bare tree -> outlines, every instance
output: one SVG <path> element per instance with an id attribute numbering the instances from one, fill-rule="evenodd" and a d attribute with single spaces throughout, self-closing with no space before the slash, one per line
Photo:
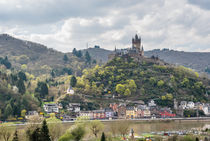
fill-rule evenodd
<path id="1" fill-rule="evenodd" d="M 128 134 L 130 125 L 130 122 L 126 120 L 122 121 L 119 121 L 117 125 L 118 126 L 118 130 L 121 135 L 121 136 L 125 137 L 126 134 Z"/>
<path id="2" fill-rule="evenodd" d="M 4 141 L 9 141 L 9 140 L 13 133 L 13 129 L 11 127 L 5 126 L 1 126 L 0 129 L 0 136 L 1 140 L 3 138 Z"/>
<path id="3" fill-rule="evenodd" d="M 52 141 L 57 141 L 59 137 L 63 134 L 62 126 L 61 123 L 53 123 L 49 124 L 49 130 L 51 138 Z"/>
<path id="4" fill-rule="evenodd" d="M 96 138 L 99 132 L 100 133 L 102 130 L 103 132 L 104 126 L 104 124 L 97 120 L 93 120 L 95 121 L 91 121 L 89 126 L 90 128 L 90 129 L 95 136 Z"/>

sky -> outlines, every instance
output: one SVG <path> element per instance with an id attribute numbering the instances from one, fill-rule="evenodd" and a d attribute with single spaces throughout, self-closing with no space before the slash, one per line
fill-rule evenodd
<path id="1" fill-rule="evenodd" d="M 98 45 L 102 48 L 114 50 L 115 46 L 118 48 L 127 48 L 131 46 L 131 40 L 134 35 L 137 34 L 141 37 L 145 50 L 160 49 L 167 48 L 175 50 L 195 52 L 210 52 L 210 0 L 0 0 L 0 33 L 6 33 L 18 38 L 43 44 L 50 48 L 52 48 L 64 52 L 71 52 L 73 48 L 82 49 L 96 45 Z"/>

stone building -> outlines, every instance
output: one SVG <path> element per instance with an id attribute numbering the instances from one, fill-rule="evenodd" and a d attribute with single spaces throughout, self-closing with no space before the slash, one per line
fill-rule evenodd
<path id="1" fill-rule="evenodd" d="M 134 38 L 132 38 L 132 46 L 130 48 L 124 49 L 116 49 L 116 47 L 114 53 L 109 55 L 109 60 L 111 60 L 115 58 L 115 57 L 126 56 L 124 57 L 128 56 L 135 59 L 135 60 L 139 60 L 144 56 L 144 52 L 143 45 L 141 43 L 141 38 L 136 34 Z"/>

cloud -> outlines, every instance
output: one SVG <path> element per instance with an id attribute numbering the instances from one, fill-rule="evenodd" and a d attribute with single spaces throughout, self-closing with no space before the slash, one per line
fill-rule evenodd
<path id="1" fill-rule="evenodd" d="M 86 48 L 87 44 L 90 46 L 99 45 L 104 48 L 113 50 L 116 45 L 119 48 L 125 48 L 130 46 L 132 36 L 137 33 L 141 35 L 145 50 L 148 50 L 158 48 L 168 48 L 177 50 L 192 51 L 209 51 L 210 45 L 210 11 L 200 6 L 204 4 L 201 2 L 199 6 L 194 1 L 190 1 L 185 0 L 178 2 L 175 0 L 167 1 L 169 0 L 140 0 L 118 0 L 91 0 L 90 1 L 80 0 L 75 1 L 71 0 L 60 0 L 59 2 L 54 0 L 29 0 L 8 0 L 6 1 L 0 0 L 0 32 L 7 32 L 17 37 L 41 43 L 46 45 L 51 48 L 66 52 L 72 51 L 73 48 L 82 49 Z"/>

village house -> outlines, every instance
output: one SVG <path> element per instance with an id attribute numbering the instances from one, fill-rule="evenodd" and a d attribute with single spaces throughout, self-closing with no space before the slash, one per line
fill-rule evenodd
<path id="1" fill-rule="evenodd" d="M 155 101 L 154 100 L 150 100 L 148 103 L 148 106 L 151 107 L 155 107 L 156 105 Z"/>
<path id="2" fill-rule="evenodd" d="M 181 101 L 180 104 L 180 108 L 185 109 L 186 109 L 187 105 L 187 101 Z"/>
<path id="3" fill-rule="evenodd" d="M 133 119 L 137 118 L 137 108 L 136 108 L 132 106 L 130 107 L 126 107 L 126 119 Z"/>
<path id="4" fill-rule="evenodd" d="M 27 116 L 26 114 L 26 119 L 28 119 L 34 116 L 38 116 L 39 115 L 37 111 L 28 111 Z"/>
<path id="5" fill-rule="evenodd" d="M 79 116 L 82 117 L 89 119 L 93 119 L 94 118 L 93 113 L 92 111 L 80 111 Z"/>
<path id="6" fill-rule="evenodd" d="M 126 117 L 126 105 L 124 104 L 119 104 L 118 109 L 118 114 L 117 114 L 119 119 L 125 119 Z"/>
<path id="7" fill-rule="evenodd" d="M 77 113 L 80 112 L 80 103 L 69 103 L 68 107 L 67 105 L 67 110 L 73 112 Z"/>
<path id="8" fill-rule="evenodd" d="M 146 105 L 138 105 L 137 108 L 137 117 L 139 118 L 143 118 L 150 117 L 151 116 L 150 107 L 149 107 Z"/>
<path id="9" fill-rule="evenodd" d="M 112 119 L 114 116 L 114 111 L 110 108 L 105 108 L 105 117 L 108 119 Z"/>
<path id="10" fill-rule="evenodd" d="M 194 102 L 191 101 L 187 103 L 187 108 L 189 109 L 193 109 L 195 105 Z"/>
<path id="11" fill-rule="evenodd" d="M 67 90 L 67 94 L 74 94 L 74 91 L 72 87 L 70 86 Z"/>
<path id="12" fill-rule="evenodd" d="M 51 104 L 44 104 L 43 109 L 44 107 L 44 111 L 48 113 L 59 113 L 59 109 L 58 105 L 54 103 L 55 104 L 51 103 L 53 104 L 49 103 Z"/>
<path id="13" fill-rule="evenodd" d="M 161 108 L 160 110 L 160 114 L 161 118 L 171 118 L 176 116 L 177 115 L 173 114 L 170 108 Z"/>
<path id="14" fill-rule="evenodd" d="M 105 114 L 105 110 L 93 110 L 93 118 L 96 119 L 105 119 L 106 118 Z"/>
<path id="15" fill-rule="evenodd" d="M 117 113 L 118 111 L 118 104 L 114 103 L 111 103 L 109 107 L 113 110 L 114 113 Z"/>

